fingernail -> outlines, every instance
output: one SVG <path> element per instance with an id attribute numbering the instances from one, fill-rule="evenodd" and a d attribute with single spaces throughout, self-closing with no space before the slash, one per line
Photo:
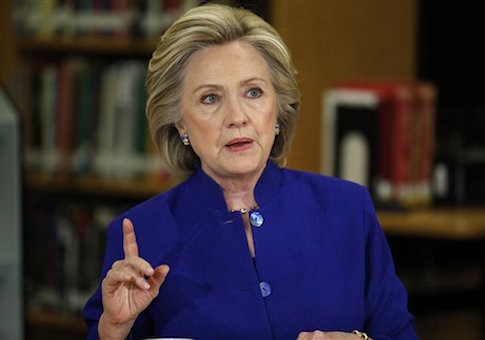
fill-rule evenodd
<path id="1" fill-rule="evenodd" d="M 154 271 L 153 268 L 152 268 L 148 266 L 145 268 L 145 272 L 149 275 L 152 275 Z"/>
<path id="2" fill-rule="evenodd" d="M 150 288 L 150 284 L 149 286 L 148 282 L 145 281 L 143 284 L 143 286 L 145 289 L 149 289 Z"/>

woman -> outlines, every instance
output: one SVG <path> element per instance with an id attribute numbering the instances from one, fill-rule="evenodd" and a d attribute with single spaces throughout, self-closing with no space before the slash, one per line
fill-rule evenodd
<path id="1" fill-rule="evenodd" d="M 149 64 L 147 114 L 152 134 L 165 161 L 175 174 L 188 177 L 180 185 L 129 210 L 110 225 L 101 285 L 84 309 L 90 338 L 114 339 L 174 336 L 201 339 L 355 339 L 371 337 L 375 339 L 416 339 L 411 317 L 406 308 L 406 292 L 395 274 L 391 256 L 366 191 L 358 185 L 327 177 L 280 168 L 283 164 L 293 136 L 299 107 L 299 95 L 293 66 L 287 48 L 273 28 L 257 16 L 245 10 L 218 5 L 205 5 L 191 10 L 172 25 L 163 36 Z"/>

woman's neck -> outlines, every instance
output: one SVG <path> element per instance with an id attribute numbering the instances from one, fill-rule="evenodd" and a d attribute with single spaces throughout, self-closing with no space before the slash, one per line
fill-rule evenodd
<path id="1" fill-rule="evenodd" d="M 256 203 L 254 195 L 254 191 L 258 178 L 243 178 L 239 179 L 235 178 L 230 178 L 232 179 L 227 179 L 219 183 L 222 188 L 226 204 L 229 210 L 239 210 L 243 208 L 247 209 L 248 208 L 256 205 Z"/>
<path id="2" fill-rule="evenodd" d="M 222 189 L 226 204 L 229 210 L 239 210 L 243 208 L 247 209 L 257 205 L 254 194 L 254 190 L 261 175 L 261 173 L 238 177 L 215 178 L 215 181 L 219 184 Z"/>
<path id="3" fill-rule="evenodd" d="M 249 172 L 243 175 L 230 175 L 226 174 L 222 175 L 214 172 L 209 168 L 204 167 L 202 163 L 202 170 L 218 184 L 222 189 L 227 208 L 230 210 L 239 210 L 243 208 L 247 209 L 257 205 L 254 194 L 254 192 L 256 185 L 263 173 L 265 168 L 264 166 L 258 169 L 253 172 Z"/>
<path id="4" fill-rule="evenodd" d="M 254 189 L 250 190 L 246 190 L 230 191 L 223 190 L 224 196 L 228 210 L 234 210 L 249 209 L 249 208 L 257 205 L 254 196 Z"/>

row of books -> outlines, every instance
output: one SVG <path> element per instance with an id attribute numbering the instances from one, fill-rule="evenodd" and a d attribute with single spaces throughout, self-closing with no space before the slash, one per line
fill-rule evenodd
<path id="1" fill-rule="evenodd" d="M 23 35 L 46 37 L 64 35 L 70 36 L 89 35 L 114 36 L 127 37 L 131 36 L 142 37 L 156 37 L 185 11 L 198 4 L 198 0 L 44 0 L 40 1 L 22 0 L 13 0 L 14 12 L 14 23 L 17 32 Z"/>
<path id="2" fill-rule="evenodd" d="M 24 280 L 29 308 L 33 308 L 71 313 L 79 313 L 89 296 L 93 293 L 100 281 L 100 276 L 106 243 L 107 227 L 109 223 L 119 212 L 113 208 L 100 206 L 95 207 L 71 203 L 62 205 L 44 198 L 36 203 L 31 216 L 26 217 L 29 228 L 25 235 L 25 271 Z"/>
<path id="3" fill-rule="evenodd" d="M 56 175 L 92 175 L 119 178 L 166 175 L 158 153 L 151 140 L 145 115 L 146 92 L 144 84 L 146 72 L 146 63 L 139 61 L 131 60 L 106 64 L 93 62 L 80 58 L 66 58 L 57 63 L 41 63 L 32 67 L 24 79 L 31 82 L 30 94 L 26 93 L 24 98 L 31 99 L 29 104 L 24 104 L 24 125 L 25 161 L 28 169 Z"/>
<path id="4" fill-rule="evenodd" d="M 323 101 L 323 111 L 324 137 L 322 141 L 324 153 L 322 168 L 328 174 L 352 180 L 368 187 L 377 205 L 401 207 L 411 207 L 428 205 L 432 198 L 432 180 L 434 145 L 434 129 L 436 90 L 432 84 L 416 82 L 411 84 L 397 83 L 353 83 L 339 84 L 325 93 Z"/>

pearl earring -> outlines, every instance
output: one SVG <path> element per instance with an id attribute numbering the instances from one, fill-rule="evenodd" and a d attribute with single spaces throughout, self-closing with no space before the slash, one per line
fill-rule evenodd
<path id="1" fill-rule="evenodd" d="M 278 123 L 276 123 L 275 128 L 275 135 L 279 135 L 280 131 L 280 124 Z"/>

